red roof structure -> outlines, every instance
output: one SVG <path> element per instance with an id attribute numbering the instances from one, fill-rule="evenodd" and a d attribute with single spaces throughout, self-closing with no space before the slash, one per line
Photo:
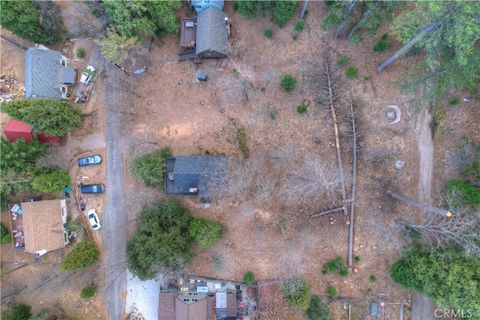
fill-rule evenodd
<path id="1" fill-rule="evenodd" d="M 15 119 L 11 119 L 8 123 L 4 129 L 4 132 L 7 139 L 11 142 L 15 141 L 19 139 L 24 139 L 25 142 L 28 143 L 32 140 L 33 136 L 33 129 L 31 125 Z"/>
<path id="2" fill-rule="evenodd" d="M 48 143 L 57 146 L 61 144 L 61 140 L 59 137 L 43 134 L 45 133 L 40 133 L 42 134 L 38 134 L 38 140 L 39 140 L 44 143 Z"/>

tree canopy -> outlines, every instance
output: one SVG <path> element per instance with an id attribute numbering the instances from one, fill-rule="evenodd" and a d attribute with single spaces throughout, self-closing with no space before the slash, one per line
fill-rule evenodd
<path id="1" fill-rule="evenodd" d="M 333 320 L 333 317 L 329 308 L 326 304 L 322 303 L 321 298 L 318 296 L 312 296 L 311 299 L 310 304 L 306 312 L 307 315 L 309 320 Z"/>
<path id="2" fill-rule="evenodd" d="M 479 275 L 480 265 L 480 259 L 464 256 L 455 250 L 448 250 L 426 251 L 416 246 L 405 251 L 402 259 L 394 263 L 391 267 L 391 276 L 394 281 L 408 288 L 414 289 L 431 297 L 439 307 L 471 309 L 475 316 L 480 316 L 480 279 Z"/>
<path id="3" fill-rule="evenodd" d="M 161 149 L 145 155 L 137 157 L 133 160 L 130 166 L 130 170 L 131 174 L 138 178 L 142 180 L 146 186 L 162 188 L 166 169 L 166 158 L 172 155 L 171 149 L 168 147 L 166 147 Z"/>
<path id="4" fill-rule="evenodd" d="M 94 241 L 84 241 L 79 243 L 67 254 L 62 262 L 61 267 L 61 271 L 74 271 L 80 269 L 85 268 L 94 264 L 97 260 L 100 253 Z"/>
<path id="5" fill-rule="evenodd" d="M 44 173 L 38 175 L 33 179 L 32 184 L 32 189 L 42 192 L 53 192 L 62 191 L 66 185 L 70 184 L 70 177 L 67 171 L 59 170 L 49 170 Z"/>
<path id="6" fill-rule="evenodd" d="M 198 245 L 204 248 L 207 248 L 211 246 L 218 240 L 222 237 L 223 233 L 223 226 L 219 223 L 215 221 L 207 219 L 200 218 L 196 218 L 190 223 L 188 231 L 191 237 L 196 241 Z"/>
<path id="7" fill-rule="evenodd" d="M 127 251 L 128 255 L 128 266 L 131 272 L 143 280 L 154 278 L 158 269 L 162 267 L 175 270 L 179 269 L 186 265 L 192 257 L 191 249 L 192 239 L 188 231 L 189 226 L 192 219 L 190 211 L 174 201 L 164 201 L 145 208 L 140 212 L 138 219 L 138 228 L 136 233 L 132 240 L 128 243 Z"/>
<path id="8" fill-rule="evenodd" d="M 130 38 L 135 37 L 139 39 L 144 36 L 159 35 L 165 33 L 177 33 L 179 26 L 175 13 L 181 6 L 181 2 L 177 0 L 167 1 L 151 1 L 141 0 L 127 1 L 105 0 L 102 1 L 105 11 L 108 16 L 111 23 L 119 34 L 125 37 Z"/>
<path id="9" fill-rule="evenodd" d="M 259 16 L 266 16 L 267 14 L 271 14 L 272 21 L 276 24 L 281 27 L 285 26 L 285 25 L 296 12 L 298 3 L 294 0 L 276 1 L 267 1 L 245 0 L 236 1 L 234 7 L 237 11 L 243 15 L 248 18 L 255 18 Z"/>
<path id="10" fill-rule="evenodd" d="M 128 56 L 128 52 L 136 46 L 137 40 L 135 37 L 129 37 L 121 35 L 117 33 L 111 29 L 108 29 L 106 33 L 105 37 L 94 41 L 99 45 L 101 49 L 102 55 L 113 64 L 123 64 Z"/>
<path id="11" fill-rule="evenodd" d="M 70 104 L 69 102 L 46 99 L 32 99 L 28 100 L 18 100 L 1 104 L 1 110 L 14 118 L 25 122 L 31 125 L 37 132 L 55 136 L 62 136 L 72 129 L 80 126 L 81 122 L 81 113 L 80 109 Z"/>
<path id="12" fill-rule="evenodd" d="M 283 294 L 286 300 L 287 300 L 295 307 L 301 310 L 307 310 L 310 304 L 311 297 L 310 292 L 310 287 L 307 281 L 303 279 L 299 278 L 292 278 L 284 281 L 283 286 Z"/>
<path id="13" fill-rule="evenodd" d="M 32 315 L 31 310 L 31 306 L 24 304 L 13 304 L 7 312 L 3 315 L 5 320 L 28 320 L 30 319 Z"/>
<path id="14" fill-rule="evenodd" d="M 0 21 L 0 25 L 21 38 L 37 43 L 48 44 L 58 44 L 61 40 L 61 18 L 58 5 L 52 1 L 15 1 L 1 0 L 0 5 L 2 13 Z"/>

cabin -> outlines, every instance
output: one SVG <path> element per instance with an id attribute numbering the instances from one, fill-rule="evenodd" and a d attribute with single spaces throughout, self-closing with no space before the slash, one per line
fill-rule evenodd
<path id="1" fill-rule="evenodd" d="M 166 163 L 166 195 L 174 196 L 183 195 L 187 196 L 190 195 L 199 197 L 201 202 L 206 203 L 210 203 L 214 194 L 224 188 L 226 184 L 227 158 L 222 156 L 179 156 L 174 158 L 167 158 Z"/>
<path id="2" fill-rule="evenodd" d="M 76 84 L 76 70 L 68 65 L 68 59 L 58 51 L 51 50 L 44 46 L 40 45 L 26 50 L 25 59 L 25 89 L 26 99 L 38 98 L 62 100 L 63 99 L 68 99 L 68 87 Z"/>
<path id="3" fill-rule="evenodd" d="M 197 14 L 196 37 L 196 55 L 203 59 L 213 58 L 214 59 L 226 58 L 228 55 L 228 39 L 230 31 L 230 26 L 228 17 L 226 13 L 213 7 L 204 10 Z"/>

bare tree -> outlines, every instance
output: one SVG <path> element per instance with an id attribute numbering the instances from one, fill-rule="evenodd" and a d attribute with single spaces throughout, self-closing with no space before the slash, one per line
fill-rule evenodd
<path id="1" fill-rule="evenodd" d="M 419 232 L 422 236 L 430 245 L 435 246 L 455 245 L 462 249 L 466 254 L 479 257 L 480 255 L 480 212 L 470 213 L 457 214 L 452 217 L 442 217 L 435 214 L 429 214 L 418 224 L 406 221 L 399 221 L 399 224 L 404 227 Z"/>
<path id="2" fill-rule="evenodd" d="M 285 198 L 288 202 L 309 202 L 319 200 L 327 195 L 332 201 L 336 199 L 335 194 L 339 187 L 340 180 L 335 163 L 326 163 L 314 158 L 306 158 L 303 164 L 295 173 L 287 175 L 287 183 L 284 194 Z"/>

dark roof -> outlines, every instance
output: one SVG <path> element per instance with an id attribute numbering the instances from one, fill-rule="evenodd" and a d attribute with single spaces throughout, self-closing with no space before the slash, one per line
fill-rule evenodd
<path id="1" fill-rule="evenodd" d="M 225 19 L 227 17 L 226 13 L 213 7 L 211 7 L 197 14 L 196 44 L 196 54 L 200 54 L 207 51 L 214 51 L 226 56 L 228 52 L 228 32 Z"/>
<path id="2" fill-rule="evenodd" d="M 222 188 L 225 183 L 227 164 L 227 158 L 222 156 L 181 156 L 173 158 L 167 158 L 166 195 L 199 195 L 202 199 L 208 201 L 211 197 L 214 190 Z M 198 192 L 191 192 L 189 188 L 196 188 Z"/>
<path id="3" fill-rule="evenodd" d="M 70 67 L 65 67 L 61 65 L 62 55 L 60 52 L 42 48 L 30 48 L 26 50 L 25 59 L 25 82 L 26 98 L 39 98 L 62 99 L 62 95 L 61 88 L 62 84 L 73 84 L 75 81 L 75 70 Z"/>
<path id="4" fill-rule="evenodd" d="M 178 293 L 162 293 L 161 291 L 159 298 L 158 319 L 159 320 L 175 320 L 175 301 L 177 294 Z"/>

